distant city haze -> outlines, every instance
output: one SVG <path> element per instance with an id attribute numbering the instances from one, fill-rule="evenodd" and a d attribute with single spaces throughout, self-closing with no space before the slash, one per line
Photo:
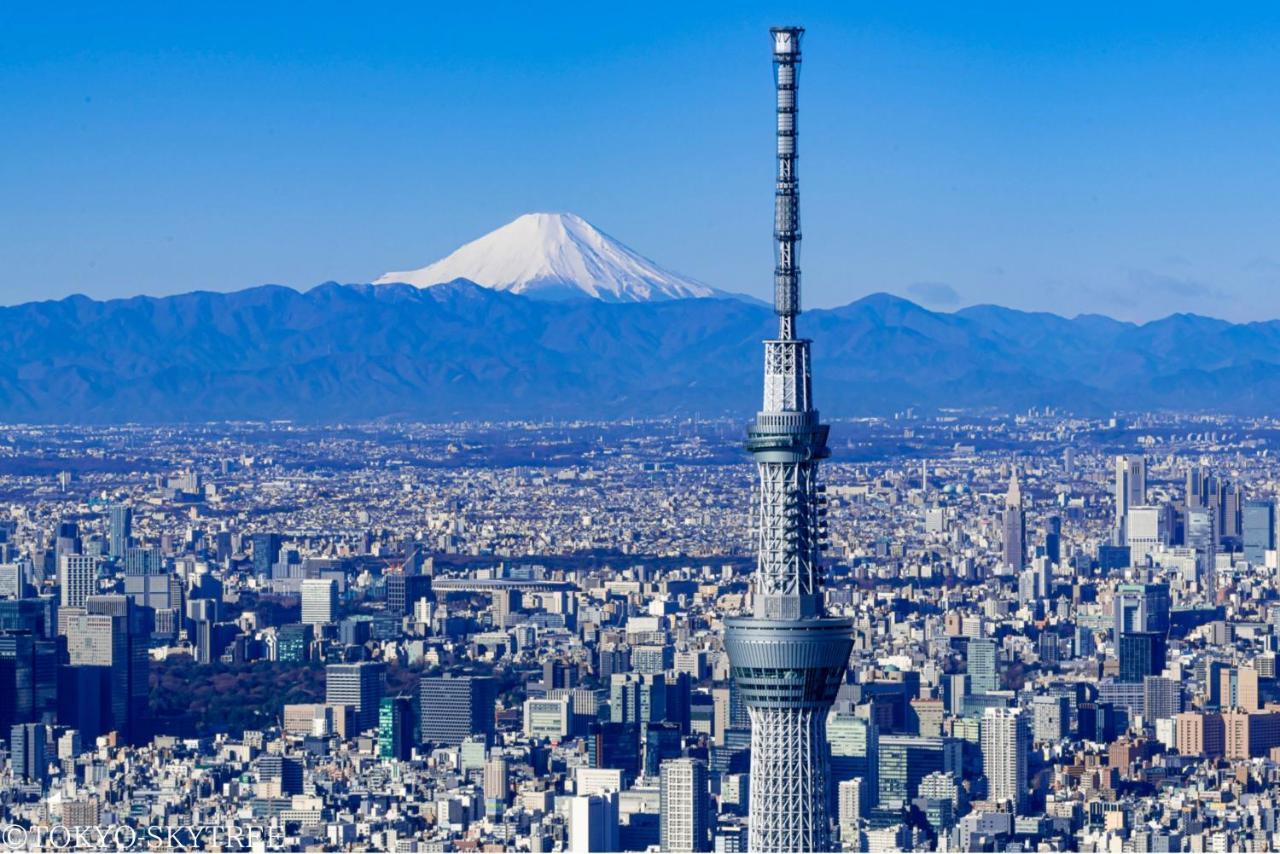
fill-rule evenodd
<path id="1" fill-rule="evenodd" d="M 527 212 L 572 211 L 668 270 L 720 290 L 769 298 L 772 154 L 766 30 L 781 14 L 775 4 L 744 3 L 732 9 L 656 3 L 630 6 L 320 7 L 307 13 L 258 7 L 243 15 L 175 7 L 8 6 L 0 11 L 0 116 L 0 304 L 85 294 L 95 298 L 237 290 L 268 282 L 306 289 L 324 281 L 367 282 L 388 271 L 417 269 Z M 1057 8 L 931 4 L 829 7 L 797 3 L 784 16 L 808 29 L 804 63 L 803 266 L 806 304 L 829 308 L 884 290 L 941 311 L 984 303 L 1063 314 L 1094 313 L 1141 321 L 1184 311 L 1242 321 L 1280 317 L 1280 51 L 1280 6 L 1120 8 L 1097 3 Z"/>

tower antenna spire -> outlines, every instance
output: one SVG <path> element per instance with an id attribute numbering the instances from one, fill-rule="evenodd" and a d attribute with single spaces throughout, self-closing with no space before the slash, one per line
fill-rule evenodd
<path id="1" fill-rule="evenodd" d="M 799 212 L 799 190 L 797 166 L 798 119 L 798 75 L 801 58 L 800 42 L 805 29 L 798 27 L 775 27 L 770 30 L 774 41 L 773 58 L 777 99 L 776 154 L 777 164 L 774 231 L 775 251 L 774 296 L 775 312 L 779 318 L 779 340 L 795 338 L 794 322 L 800 311 L 799 243 L 801 238 Z"/>

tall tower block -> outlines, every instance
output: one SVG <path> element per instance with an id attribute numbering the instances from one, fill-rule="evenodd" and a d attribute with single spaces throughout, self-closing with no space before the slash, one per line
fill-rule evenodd
<path id="1" fill-rule="evenodd" d="M 778 338 L 765 341 L 763 407 L 748 428 L 747 448 L 759 469 L 755 511 L 757 562 L 752 584 L 752 614 L 728 619 L 725 641 L 733 678 L 747 707 L 752 727 L 748 850 L 755 852 L 825 851 L 830 849 L 828 750 L 825 721 L 846 668 L 852 644 L 852 620 L 825 616 L 820 558 L 826 536 L 824 487 L 818 481 L 818 461 L 828 456 L 828 425 L 821 423 L 811 395 L 810 341 L 795 336 L 800 304 L 797 88 L 802 28 L 772 28 L 777 105 L 777 173 L 775 193 L 775 312 L 779 319 Z"/>

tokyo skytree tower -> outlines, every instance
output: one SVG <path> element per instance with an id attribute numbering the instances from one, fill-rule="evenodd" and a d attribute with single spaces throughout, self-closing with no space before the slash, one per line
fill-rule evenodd
<path id="1" fill-rule="evenodd" d="M 796 320 L 800 310 L 798 249 L 800 239 L 797 158 L 797 85 L 802 27 L 772 28 L 777 105 L 777 171 L 775 201 L 775 312 L 780 320 L 777 338 L 765 341 L 763 406 L 748 429 L 747 448 L 754 457 L 759 473 L 755 530 L 758 559 L 752 583 L 752 614 L 727 619 L 726 644 L 733 679 L 748 709 L 752 728 L 749 800 L 749 850 L 755 852 L 829 851 L 827 716 L 845 670 L 852 644 L 852 620 L 824 616 L 820 559 L 826 535 L 824 487 L 818 482 L 818 461 L 828 456 L 828 425 L 821 424 L 811 396 L 810 341 L 796 337 Z"/>

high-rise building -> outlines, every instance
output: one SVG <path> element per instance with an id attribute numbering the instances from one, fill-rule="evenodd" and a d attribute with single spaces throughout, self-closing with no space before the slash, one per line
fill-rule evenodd
<path id="1" fill-rule="evenodd" d="M 301 623 L 311 625 L 323 625 L 335 622 L 338 610 L 337 584 L 333 578 L 325 579 L 309 579 L 303 580 L 300 587 L 301 595 Z"/>
<path id="2" fill-rule="evenodd" d="M 667 719 L 667 694 L 665 677 L 660 674 L 614 673 L 610 680 L 610 714 L 612 722 L 643 724 L 650 722 L 661 722 Z"/>
<path id="3" fill-rule="evenodd" d="M 608 792 L 603 794 L 575 796 L 569 799 L 569 854 L 593 854 L 597 852 L 615 852 L 621 850 L 619 842 L 619 831 L 618 792 Z"/>
<path id="4" fill-rule="evenodd" d="M 845 780 L 840 780 L 837 784 L 837 818 L 841 840 L 846 846 L 848 851 L 858 839 L 859 820 L 866 814 L 864 790 L 868 787 L 866 782 L 861 776 Z"/>
<path id="5" fill-rule="evenodd" d="M 1020 709 L 989 708 L 984 711 L 981 723 L 980 736 L 984 772 L 988 782 L 988 796 L 991 800 L 1011 802 L 1014 812 L 1024 812 L 1026 803 L 1029 732 L 1025 715 Z"/>
<path id="6" fill-rule="evenodd" d="M 490 677 L 446 676 L 439 677 L 424 677 L 419 682 L 420 737 L 422 741 L 436 745 L 459 745 L 471 735 L 490 736 L 495 732 L 494 706 L 496 695 L 496 685 Z"/>
<path id="7" fill-rule="evenodd" d="M 1211 603 L 1216 599 L 1216 555 L 1219 538 L 1217 507 L 1188 507 L 1185 515 L 1184 534 L 1184 542 L 1186 546 L 1195 550 L 1198 576 L 1207 601 Z"/>
<path id="8" fill-rule="evenodd" d="M 132 531 L 132 510 L 129 506 L 121 504 L 111 505 L 109 512 L 109 556 L 114 560 L 119 560 L 124 557 L 131 543 Z"/>
<path id="9" fill-rule="evenodd" d="M 1126 683 L 1142 683 L 1145 677 L 1151 675 L 1159 675 L 1164 671 L 1166 660 L 1166 638 L 1160 632 L 1127 632 L 1120 636 L 1118 647 L 1119 670 L 1118 681 Z"/>
<path id="10" fill-rule="evenodd" d="M 385 666 L 380 662 L 363 661 L 349 664 L 331 664 L 326 667 L 326 704 L 349 706 L 353 708 L 358 733 L 377 728 L 379 722 L 379 707 L 385 687 Z"/>
<path id="11" fill-rule="evenodd" d="M 1115 526 L 1123 544 L 1128 529 L 1127 525 L 1130 507 L 1144 505 L 1146 501 L 1146 460 L 1140 455 L 1121 455 L 1115 459 L 1115 507 L 1116 513 Z"/>
<path id="12" fill-rule="evenodd" d="M 260 532 L 252 535 L 250 540 L 254 573 L 259 576 L 272 577 L 272 570 L 280 551 L 282 544 L 280 534 Z"/>
<path id="13" fill-rule="evenodd" d="M 489 759 L 485 764 L 483 774 L 483 788 L 486 815 L 493 818 L 500 817 L 506 809 L 510 787 L 510 775 L 508 762 L 504 758 L 497 757 Z"/>
<path id="14" fill-rule="evenodd" d="M 1275 506 L 1271 500 L 1250 500 L 1243 503 L 1242 512 L 1242 529 L 1243 555 L 1246 561 L 1256 566 L 1265 564 L 1267 550 L 1274 550 L 1276 545 L 1275 530 Z"/>
<path id="15" fill-rule="evenodd" d="M 1113 603 L 1113 637 L 1117 639 L 1129 632 L 1155 632 L 1167 635 L 1170 625 L 1171 600 L 1168 583 L 1147 583 L 1143 584 L 1122 584 L 1117 586 Z"/>
<path id="16" fill-rule="evenodd" d="M 280 662 L 301 663 L 308 661 L 310 657 L 310 648 L 313 637 L 313 627 L 305 624 L 296 623 L 281 626 L 277 629 L 276 638 L 276 653 L 275 660 Z"/>
<path id="17" fill-rule="evenodd" d="M 752 615 L 728 619 L 725 643 L 733 679 L 742 692 L 751 721 L 749 848 L 754 851 L 822 851 L 830 849 L 826 718 L 847 665 L 852 643 L 852 621 L 826 616 L 823 597 L 821 556 L 826 534 L 825 490 L 818 482 L 818 462 L 827 456 L 828 429 L 813 406 L 809 340 L 796 337 L 796 322 L 800 309 L 800 274 L 798 254 L 800 237 L 797 153 L 797 78 L 802 28 L 790 27 L 772 29 L 777 105 L 777 178 L 775 192 L 775 312 L 779 319 L 778 338 L 765 342 L 763 406 L 748 429 L 747 448 L 755 457 L 758 473 L 756 536 L 757 565 L 752 582 Z"/>
<path id="18" fill-rule="evenodd" d="M 9 742 L 13 777 L 29 783 L 44 783 L 47 778 L 48 761 L 47 752 L 47 730 L 45 725 L 40 723 L 22 723 L 13 725 L 9 731 L 10 735 Z"/>
<path id="19" fill-rule="evenodd" d="M 999 689 L 996 641 L 990 638 L 972 638 L 968 641 L 966 671 L 969 677 L 969 689 L 972 694 L 986 694 Z"/>
<path id="20" fill-rule="evenodd" d="M 40 721 L 52 724 L 56 714 L 57 688 L 58 646 L 56 640 L 42 637 L 36 624 L 0 629 L 0 732 L 4 732 L 14 724 Z"/>
<path id="21" fill-rule="evenodd" d="M 59 559 L 59 582 L 61 595 L 60 602 L 62 608 L 83 608 L 87 598 L 97 591 L 98 565 L 98 558 L 94 556 L 71 554 L 64 554 Z"/>
<path id="22" fill-rule="evenodd" d="M 1003 558 L 1005 567 L 1016 572 L 1021 571 L 1026 565 L 1026 519 L 1020 487 L 1015 470 L 1011 478 L 1009 487 L 1005 500 L 1003 520 L 1003 543 L 1004 551 Z"/>
<path id="23" fill-rule="evenodd" d="M 1149 721 L 1173 718 L 1182 711 L 1182 702 L 1181 683 L 1175 679 L 1158 675 L 1149 675 L 1144 678 L 1144 717 Z"/>
<path id="24" fill-rule="evenodd" d="M 126 577 L 147 576 L 163 573 L 164 565 L 162 550 L 156 546 L 130 546 L 125 549 L 123 561 Z"/>
<path id="25" fill-rule="evenodd" d="M 304 786 L 304 771 L 302 763 L 298 759 L 271 753 L 262 755 L 256 763 L 260 787 L 258 791 L 259 796 L 278 798 L 301 794 Z"/>
<path id="26" fill-rule="evenodd" d="M 1201 508 L 1206 507 L 1209 502 L 1209 478 L 1205 470 L 1199 466 L 1192 466 L 1187 470 L 1185 486 L 1185 502 L 1188 508 L 1196 507 Z"/>
<path id="27" fill-rule="evenodd" d="M 378 754 L 380 758 L 387 759 L 406 760 L 411 758 L 413 739 L 412 701 L 408 696 L 383 697 L 379 704 L 378 743 Z"/>
<path id="28" fill-rule="evenodd" d="M 120 595 L 87 596 L 84 608 L 67 609 L 60 616 L 65 631 L 67 663 L 74 667 L 99 668 L 107 682 L 108 709 L 104 711 L 103 720 L 128 743 L 137 744 L 149 738 L 147 719 L 150 668 L 149 647 L 152 611 L 137 606 L 127 597 Z M 86 687 L 84 702 L 94 703 L 96 693 Z"/>
<path id="29" fill-rule="evenodd" d="M 1131 562 L 1139 564 L 1154 551 L 1169 546 L 1172 540 L 1173 519 L 1171 506 L 1166 505 L 1132 505 L 1128 508 L 1125 525 L 1125 537 L 1124 544 L 1129 548 Z"/>
<path id="30" fill-rule="evenodd" d="M 401 573 L 389 573 L 386 577 L 386 591 L 388 612 L 398 617 L 411 615 L 417 602 L 424 599 L 430 599 L 432 595 L 432 577 L 427 575 Z"/>
<path id="31" fill-rule="evenodd" d="M 867 811 L 874 807 L 878 791 L 879 731 L 875 721 L 849 714 L 832 714 L 828 720 L 828 737 L 831 755 L 830 764 L 832 780 L 837 784 L 856 778 L 864 780 L 860 791 L 864 797 L 863 810 Z"/>
<path id="32" fill-rule="evenodd" d="M 1222 709 L 1242 709 L 1246 711 L 1256 711 L 1260 710 L 1259 681 L 1259 672 L 1253 667 L 1230 667 L 1221 669 L 1218 674 L 1218 703 Z"/>
<path id="33" fill-rule="evenodd" d="M 876 797 L 881 808 L 897 808 L 909 803 L 918 796 L 918 789 L 922 780 L 930 774 L 937 772 L 958 774 L 962 772 L 963 742 L 951 737 L 933 738 L 903 735 L 880 735 L 878 743 L 878 790 Z"/>
<path id="34" fill-rule="evenodd" d="M 660 849 L 665 852 L 702 852 L 711 850 L 711 806 L 707 766 L 699 759 L 681 758 L 664 761 L 660 767 Z"/>
<path id="35" fill-rule="evenodd" d="M 1070 711 L 1067 697 L 1060 695 L 1052 696 L 1034 696 L 1031 703 L 1033 740 L 1037 743 L 1054 743 L 1065 737 L 1069 729 Z"/>

